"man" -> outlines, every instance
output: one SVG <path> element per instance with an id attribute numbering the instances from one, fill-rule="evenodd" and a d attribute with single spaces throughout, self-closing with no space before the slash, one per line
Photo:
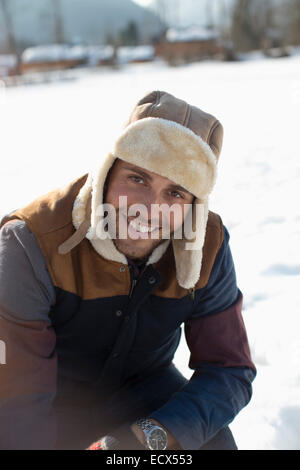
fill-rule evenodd
<path id="1" fill-rule="evenodd" d="M 0 366 L 0 395 L 1 401 L 0 440 L 2 448 L 21 448 L 84 449 L 101 437 L 92 448 L 145 449 L 237 449 L 228 425 L 251 398 L 251 385 L 256 373 L 250 354 L 246 333 L 241 314 L 243 296 L 237 286 L 234 266 L 229 245 L 229 234 L 219 215 L 208 210 L 208 200 L 216 179 L 216 170 L 222 142 L 222 126 L 213 116 L 164 92 L 155 91 L 148 94 L 137 103 L 123 132 L 117 140 L 112 152 L 101 161 L 97 170 L 72 181 L 67 187 L 55 190 L 3 218 L 1 223 L 0 266 L 0 336 L 7 346 L 6 364 Z M 181 337 L 181 324 L 191 353 L 189 367 L 195 371 L 189 381 L 177 370 L 172 361 Z M 165 223 L 167 219 L 170 236 L 165 238 Z M 174 203 L 178 211 L 167 215 Z M 137 203 L 141 206 L 139 211 L 130 211 Z M 162 212 L 151 211 L 159 206 Z"/>

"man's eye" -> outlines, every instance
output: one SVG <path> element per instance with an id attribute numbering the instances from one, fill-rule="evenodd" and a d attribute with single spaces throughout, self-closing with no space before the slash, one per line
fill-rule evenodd
<path id="1" fill-rule="evenodd" d="M 172 191 L 171 194 L 173 197 L 178 198 L 183 198 L 183 196 L 179 193 L 176 191 Z"/>
<path id="2" fill-rule="evenodd" d="M 129 178 L 136 182 L 141 183 L 139 182 L 143 182 L 143 178 L 140 177 L 135 175 L 131 175 L 130 177 L 129 175 Z"/>

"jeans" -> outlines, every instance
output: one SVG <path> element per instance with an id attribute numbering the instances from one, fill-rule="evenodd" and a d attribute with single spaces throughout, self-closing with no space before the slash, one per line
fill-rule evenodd
<path id="1" fill-rule="evenodd" d="M 61 409 L 61 413 L 57 413 L 58 423 L 58 449 L 84 449 L 99 438 L 109 434 L 115 436 L 124 442 L 128 439 L 128 449 L 134 450 L 134 439 L 129 426 L 137 419 L 145 417 L 168 401 L 179 389 L 185 385 L 188 381 L 173 364 L 158 370 L 146 377 L 128 384 L 117 391 L 97 407 L 90 407 L 88 403 L 84 407 L 80 406 Z M 211 440 L 203 445 L 199 450 L 238 450 L 229 427 L 224 427 Z"/>

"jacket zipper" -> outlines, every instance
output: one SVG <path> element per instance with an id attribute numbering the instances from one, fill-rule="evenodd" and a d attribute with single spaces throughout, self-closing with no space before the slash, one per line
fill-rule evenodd
<path id="1" fill-rule="evenodd" d="M 189 290 L 189 295 L 192 301 L 194 301 L 195 295 L 195 287 L 191 288 Z"/>
<path id="2" fill-rule="evenodd" d="M 130 290 L 129 294 L 129 298 L 131 298 L 133 290 L 137 282 L 137 280 L 135 279 L 133 279 Z"/>
<path id="3" fill-rule="evenodd" d="M 138 281 L 142 276 L 142 275 L 146 269 L 147 267 L 147 265 L 146 265 L 141 272 L 138 277 L 138 279 L 133 279 L 132 282 L 129 294 L 129 298 L 131 298 L 133 291 Z"/>

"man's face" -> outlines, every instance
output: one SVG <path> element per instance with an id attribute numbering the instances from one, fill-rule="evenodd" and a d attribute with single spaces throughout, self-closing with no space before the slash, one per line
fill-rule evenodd
<path id="1" fill-rule="evenodd" d="M 111 171 L 107 181 L 107 188 L 105 202 L 113 205 L 116 211 L 116 237 L 113 241 L 117 249 L 126 256 L 135 259 L 141 259 L 150 255 L 154 248 L 164 241 L 162 227 L 163 229 L 167 216 L 168 220 L 169 230 L 171 235 L 182 223 L 184 218 L 184 204 L 192 204 L 194 196 L 183 188 L 170 180 L 155 173 L 121 160 L 117 159 Z M 145 207 L 146 212 L 138 212 L 134 215 L 127 215 L 132 204 L 141 204 Z M 119 220 L 125 223 L 126 231 L 126 238 L 119 238 L 120 228 Z M 153 204 L 158 205 L 164 204 L 167 211 L 159 212 L 153 211 Z M 119 203 L 119 196 L 127 196 L 127 210 L 124 209 L 124 205 Z M 167 209 L 176 204 L 176 215 Z M 149 231 L 154 228 L 152 232 Z M 138 223 L 134 222 L 135 219 Z"/>

